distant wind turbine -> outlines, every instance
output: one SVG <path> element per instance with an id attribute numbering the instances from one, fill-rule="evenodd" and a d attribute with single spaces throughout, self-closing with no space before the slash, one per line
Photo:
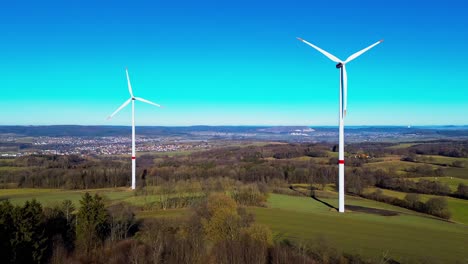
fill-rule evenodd
<path id="1" fill-rule="evenodd" d="M 133 93 L 128 72 L 128 69 L 126 69 L 126 74 L 128 86 L 128 89 L 130 94 L 130 98 L 126 101 L 109 116 L 108 119 L 110 119 L 121 110 L 125 107 L 131 102 L 132 102 L 132 184 L 131 188 L 134 190 L 136 187 L 136 161 L 135 138 L 135 100 L 136 100 L 149 104 L 156 106 L 161 108 L 163 106 L 160 105 L 139 97 L 134 97 Z"/>
<path id="2" fill-rule="evenodd" d="M 344 191 L 344 117 L 346 116 L 347 106 L 347 75 L 345 65 L 358 57 L 367 51 L 379 44 L 383 42 L 383 39 L 373 44 L 368 47 L 357 52 L 348 57 L 344 62 L 333 55 L 309 42 L 304 40 L 300 38 L 296 38 L 299 40 L 312 47 L 327 57 L 334 62 L 337 63 L 336 68 L 340 69 L 340 76 L 339 119 L 339 184 L 339 212 L 343 214 L 345 210 Z"/>

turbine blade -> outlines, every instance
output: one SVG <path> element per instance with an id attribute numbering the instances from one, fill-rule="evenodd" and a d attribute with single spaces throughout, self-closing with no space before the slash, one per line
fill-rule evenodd
<path id="1" fill-rule="evenodd" d="M 343 94 L 343 119 L 346 116 L 347 112 L 347 78 L 347 74 L 346 70 L 345 65 L 342 66 L 343 74 Z"/>
<path id="2" fill-rule="evenodd" d="M 383 42 L 383 40 L 381 40 L 373 44 L 368 47 L 357 52 L 348 57 L 344 63 L 347 63 L 353 60 L 361 55 L 372 48 L 379 44 Z"/>
<path id="3" fill-rule="evenodd" d="M 130 81 L 129 74 L 128 75 L 128 70 L 126 67 L 126 74 L 128 86 L 129 92 L 131 97 L 134 97 Z"/>
<path id="4" fill-rule="evenodd" d="M 146 103 L 162 108 L 162 106 L 153 102 L 147 100 L 139 97 L 135 97 L 136 100 Z"/>
<path id="5" fill-rule="evenodd" d="M 342 61 L 333 55 L 322 49 L 307 41 L 301 38 L 297 38 L 298 40 L 303 42 L 308 45 L 312 47 L 323 54 L 331 60 L 337 63 L 343 62 Z"/>
<path id="6" fill-rule="evenodd" d="M 126 101 L 116 110 L 107 118 L 109 120 L 110 119 L 121 110 L 131 102 L 132 98 L 131 98 Z"/>

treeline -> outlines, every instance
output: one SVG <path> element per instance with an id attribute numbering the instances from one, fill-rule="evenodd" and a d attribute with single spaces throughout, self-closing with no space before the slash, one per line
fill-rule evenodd
<path id="1" fill-rule="evenodd" d="M 450 157 L 468 157 L 468 141 L 440 140 L 441 141 L 425 142 L 414 142 L 414 145 L 404 148 L 390 148 L 397 144 L 391 143 L 367 142 L 350 144 L 346 146 L 347 151 L 354 153 L 364 152 L 373 157 L 382 157 L 388 154 L 393 155 L 399 155 L 406 156 L 418 154 L 419 155 L 438 155 Z"/>
<path id="2" fill-rule="evenodd" d="M 101 197 L 97 195 L 92 196 L 87 193 L 81 199 L 79 208 L 74 208 L 70 201 L 64 201 L 62 205 L 52 208 L 44 208 L 36 201 L 27 202 L 22 206 L 14 206 L 7 201 L 0 202 L 0 255 L 3 263 L 146 263 L 366 263 L 373 263 L 378 261 L 367 260 L 357 255 L 344 254 L 338 251 L 323 239 L 293 243 L 287 240 L 274 240 L 271 230 L 265 226 L 255 223 L 253 215 L 237 204 L 235 200 L 221 193 L 212 193 L 191 210 L 191 216 L 187 218 L 170 218 L 136 220 L 132 208 L 122 204 L 106 207 Z"/>
<path id="3" fill-rule="evenodd" d="M 243 183 L 226 177 L 221 178 L 193 179 L 187 180 L 171 181 L 159 180 L 156 186 L 145 186 L 139 185 L 136 192 L 136 197 L 143 200 L 142 205 L 145 210 L 162 210 L 192 207 L 197 205 L 212 193 L 220 192 L 229 194 L 239 205 L 248 206 L 266 206 L 268 195 L 273 187 L 278 187 L 283 188 L 288 185 L 284 182 L 272 182 L 268 185 L 264 183 Z M 147 196 L 152 198 L 147 200 Z"/>
<path id="4" fill-rule="evenodd" d="M 438 195 L 449 196 L 452 192 L 450 188 L 446 183 L 442 183 L 423 179 L 416 181 L 411 180 L 402 178 L 385 177 L 380 179 L 376 184 L 376 186 L 381 188 L 395 190 L 403 192 L 420 193 L 425 194 Z"/>
<path id="5" fill-rule="evenodd" d="M 375 184 L 375 186 L 381 188 L 394 190 L 409 193 L 415 193 L 435 195 L 448 196 L 452 196 L 458 198 L 464 199 L 468 199 L 468 186 L 462 183 L 458 184 L 457 191 L 453 192 L 448 185 L 449 184 L 423 179 L 417 181 L 401 178 L 395 178 L 386 176 L 380 178 Z"/>
<path id="6" fill-rule="evenodd" d="M 410 193 L 406 195 L 404 199 L 401 199 L 383 194 L 382 190 L 378 189 L 374 192 L 369 194 L 362 194 L 363 197 L 374 200 L 394 205 L 416 211 L 436 216 L 445 219 L 449 219 L 451 215 L 448 206 L 446 199 L 442 197 L 434 197 L 429 199 L 425 203 L 421 201 L 419 194 Z"/>
<path id="7" fill-rule="evenodd" d="M 129 184 L 129 180 L 130 163 L 124 162 L 120 159 L 115 158 L 111 160 L 106 158 L 102 159 L 83 158 L 76 155 L 70 155 L 66 156 L 58 155 L 33 155 L 16 158 L 13 162 L 9 162 L 8 166 L 14 168 L 0 171 L 0 185 L 4 188 L 10 187 L 31 188 L 55 188 L 78 189 L 99 188 L 125 186 Z"/>
<path id="8" fill-rule="evenodd" d="M 439 155 L 451 157 L 468 157 L 468 142 L 464 141 L 447 141 L 445 142 L 427 143 L 414 145 L 408 148 L 408 152 L 422 155 Z"/>
<path id="9" fill-rule="evenodd" d="M 408 172 L 407 177 L 421 177 L 419 176 L 430 177 L 430 176 L 439 177 L 444 176 L 444 172 L 443 169 L 439 168 L 433 169 L 430 165 L 426 164 L 422 165 L 414 166 L 404 169 L 404 171 Z"/>

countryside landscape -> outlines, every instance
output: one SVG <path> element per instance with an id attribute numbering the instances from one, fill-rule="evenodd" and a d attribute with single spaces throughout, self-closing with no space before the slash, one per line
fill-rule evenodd
<path id="1" fill-rule="evenodd" d="M 43 257 L 53 262 L 72 261 L 126 263 L 203 263 L 213 261 L 217 263 L 288 263 L 292 261 L 300 263 L 461 263 L 467 258 L 468 228 L 468 141 L 462 138 L 467 129 L 459 127 L 453 138 L 443 136 L 437 140 L 411 142 L 357 142 L 348 144 L 346 154 L 346 214 L 337 214 L 337 145 L 325 140 L 317 142 L 298 141 L 292 135 L 299 127 L 270 128 L 266 131 L 281 131 L 282 141 L 264 141 L 252 139 L 229 139 L 236 135 L 245 135 L 246 128 L 232 128 L 230 136 L 202 139 L 209 148 L 171 151 L 138 152 L 137 189 L 130 191 L 128 154 L 91 155 L 75 154 L 69 155 L 33 154 L 0 158 L 0 193 L 4 222 L 6 208 L 23 212 L 22 219 L 13 220 L 20 226 L 26 221 L 47 231 L 34 235 L 46 240 L 38 245 Z M 87 212 L 82 210 L 88 198 L 91 204 L 99 202 L 105 218 L 96 224 L 105 230 L 86 236 L 78 232 Z M 2 151 L 14 154 L 12 150 L 39 151 L 38 146 L 28 142 L 35 137 L 9 134 L 16 140 L 2 143 Z M 227 128 L 210 127 L 203 134 L 222 134 Z M 183 144 L 200 145 L 200 139 L 189 138 Z M 89 138 L 74 135 L 76 142 Z M 376 128 L 368 128 L 368 134 Z M 51 146 L 41 145 L 44 150 Z M 103 131 L 109 128 L 95 128 Z"/>
<path id="2" fill-rule="evenodd" d="M 0 264 L 23 264 L 468 264 L 468 79 L 466 74 L 468 57 L 468 4 L 459 0 L 431 1 L 346 1 L 178 0 L 90 1 L 23 0 L 2 2 L 0 6 L 0 99 Z"/>

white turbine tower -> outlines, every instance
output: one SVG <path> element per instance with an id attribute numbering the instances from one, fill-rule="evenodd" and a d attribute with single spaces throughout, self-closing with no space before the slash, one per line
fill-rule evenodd
<path id="1" fill-rule="evenodd" d="M 345 210 L 344 193 L 344 117 L 346 116 L 347 106 L 347 75 L 345 65 L 358 57 L 367 51 L 379 44 L 383 42 L 383 39 L 377 42 L 364 49 L 357 52 L 348 57 L 344 62 L 333 55 L 305 40 L 299 38 L 297 39 L 312 47 L 327 57 L 334 62 L 337 63 L 336 68 L 340 69 L 340 73 L 339 110 L 339 173 L 339 212 L 343 214 Z"/>
<path id="2" fill-rule="evenodd" d="M 108 119 L 110 119 L 121 110 L 125 107 L 131 102 L 132 104 L 132 184 L 131 188 L 134 190 L 136 187 L 136 161 L 135 138 L 135 100 L 136 100 L 149 104 L 156 106 L 161 108 L 163 106 L 160 105 L 139 97 L 134 97 L 133 93 L 128 72 L 128 69 L 126 69 L 126 74 L 128 86 L 128 89 L 130 94 L 130 98 L 126 101 L 109 116 Z"/>

